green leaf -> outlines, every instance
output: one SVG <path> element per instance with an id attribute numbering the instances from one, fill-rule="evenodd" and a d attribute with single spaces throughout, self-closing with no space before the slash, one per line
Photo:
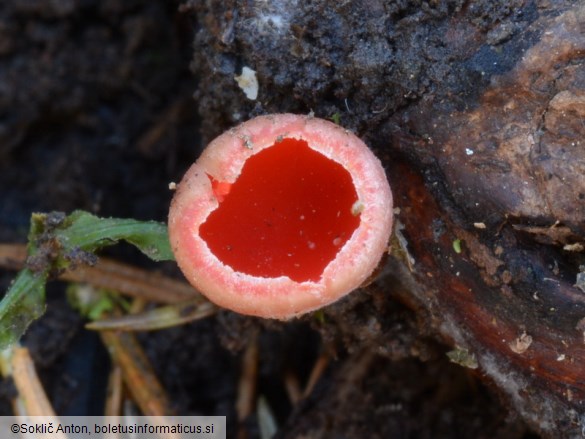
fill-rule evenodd
<path id="1" fill-rule="evenodd" d="M 462 241 L 459 239 L 455 239 L 452 243 L 453 248 L 456 253 L 459 254 L 460 254 L 462 250 L 461 245 Z"/>
<path id="2" fill-rule="evenodd" d="M 90 285 L 73 283 L 69 285 L 66 292 L 68 301 L 71 307 L 77 310 L 83 316 L 91 320 L 95 320 L 101 318 L 102 314 L 112 311 L 115 307 L 118 300 L 114 295 L 103 289 L 94 287 Z"/>
<path id="3" fill-rule="evenodd" d="M 4 297 L 0 303 L 0 349 L 3 349 L 19 340 L 32 321 L 38 318 L 44 313 L 45 307 L 45 285 L 47 276 L 45 272 L 38 274 L 26 269 L 20 271 Z"/>
<path id="4" fill-rule="evenodd" d="M 478 369 L 478 362 L 475 354 L 469 352 L 468 349 L 456 346 L 454 350 L 447 352 L 447 356 L 451 362 L 452 362 L 471 369 Z"/>
<path id="5" fill-rule="evenodd" d="M 94 263 L 96 259 L 94 252 L 102 248 L 124 240 L 132 244 L 153 260 L 158 261 L 174 259 L 169 240 L 166 224 L 151 221 L 143 222 L 131 219 L 100 218 L 83 211 L 76 211 L 68 216 L 60 212 L 45 213 L 34 213 L 31 217 L 31 225 L 29 235 L 27 268 L 20 272 L 0 303 L 0 349 L 17 341 L 27 329 L 31 322 L 40 317 L 45 309 L 45 285 L 50 273 L 75 268 L 76 264 Z"/>
<path id="6" fill-rule="evenodd" d="M 150 221 L 145 222 L 132 219 L 100 218 L 83 211 L 75 211 L 65 220 L 65 227 L 55 232 L 64 247 L 70 249 L 78 248 L 85 251 L 92 252 L 100 248 L 115 244 L 120 240 L 124 240 L 134 245 L 150 258 L 156 261 L 175 260 L 169 243 L 167 226 L 161 223 Z"/>

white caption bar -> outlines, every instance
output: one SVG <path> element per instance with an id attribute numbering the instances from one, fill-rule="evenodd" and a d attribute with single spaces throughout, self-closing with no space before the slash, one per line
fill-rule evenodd
<path id="1" fill-rule="evenodd" d="M 119 417 L 78 416 L 72 417 L 24 417 L 0 416 L 0 437 L 4 439 L 84 439 L 88 438 L 97 439 L 220 439 L 226 439 L 226 416 L 192 416 L 158 417 L 129 416 Z"/>

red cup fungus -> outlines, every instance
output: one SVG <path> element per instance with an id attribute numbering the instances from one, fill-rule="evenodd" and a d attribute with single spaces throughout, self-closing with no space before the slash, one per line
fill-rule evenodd
<path id="1" fill-rule="evenodd" d="M 169 212 L 169 235 L 176 260 L 189 282 L 219 306 L 244 314 L 269 318 L 288 319 L 330 304 L 360 286 L 376 268 L 387 246 L 392 226 L 392 195 L 381 163 L 360 139 L 345 129 L 328 121 L 308 116 L 279 114 L 258 117 L 248 121 L 214 139 L 187 172 L 178 186 Z"/>

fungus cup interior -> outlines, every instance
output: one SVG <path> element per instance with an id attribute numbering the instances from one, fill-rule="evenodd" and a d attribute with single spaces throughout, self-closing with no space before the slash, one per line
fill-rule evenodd
<path id="1" fill-rule="evenodd" d="M 268 278 L 286 276 L 295 282 L 319 281 L 322 273 L 360 224 L 360 216 L 354 207 L 359 200 L 350 173 L 340 164 L 311 148 L 304 139 L 284 138 L 247 159 L 237 180 L 232 184 L 216 180 L 209 175 L 219 205 L 200 226 L 199 233 L 214 255 L 221 261 L 236 271 L 255 276 Z"/>

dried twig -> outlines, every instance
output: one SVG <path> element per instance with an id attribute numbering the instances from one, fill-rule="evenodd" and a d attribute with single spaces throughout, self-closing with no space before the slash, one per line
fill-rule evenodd
<path id="1" fill-rule="evenodd" d="M 133 398 L 145 416 L 167 416 L 172 414 L 168 398 L 141 346 L 134 335 L 130 333 L 119 333 L 111 331 L 104 331 L 100 334 L 113 360 L 121 369 L 124 381 Z"/>
<path id="2" fill-rule="evenodd" d="M 104 412 L 104 416 L 120 416 L 122 413 L 123 393 L 123 377 L 121 368 L 118 365 L 114 364 L 109 374 L 107 391 Z"/>
<path id="3" fill-rule="evenodd" d="M 96 287 L 119 291 L 124 294 L 160 303 L 176 303 L 200 297 L 202 304 L 206 300 L 201 296 L 188 284 L 150 271 L 140 269 L 106 258 L 100 258 L 96 266 L 79 266 L 74 270 L 67 270 L 59 278 L 67 281 L 88 283 Z M 0 244 L 0 266 L 8 269 L 17 270 L 24 268 L 27 255 L 25 246 L 16 244 Z"/>
<path id="4" fill-rule="evenodd" d="M 326 369 L 329 363 L 331 358 L 329 354 L 323 351 L 319 356 L 314 365 L 306 385 L 305 389 L 303 393 L 303 399 L 310 395 L 314 388 Z"/>
<path id="5" fill-rule="evenodd" d="M 284 379 L 284 383 L 287 394 L 292 405 L 296 405 L 303 397 L 303 394 L 298 377 L 293 371 L 289 370 L 285 372 Z"/>
<path id="6" fill-rule="evenodd" d="M 146 311 L 140 314 L 131 314 L 123 316 L 94 321 L 86 324 L 86 329 L 97 330 L 143 331 L 154 330 L 168 328 L 204 318 L 216 313 L 217 307 L 211 303 L 198 303 L 189 302 L 180 304 L 164 306 Z"/>
<path id="7" fill-rule="evenodd" d="M 23 347 L 12 347 L 12 377 L 20 397 L 24 404 L 24 408 L 27 416 L 57 416 L 49 400 L 39 379 L 33 362 L 28 349 Z"/>
<path id="8" fill-rule="evenodd" d="M 256 387 L 258 375 L 259 354 L 258 339 L 258 335 L 254 334 L 247 347 L 242 360 L 242 371 L 238 388 L 238 395 L 236 403 L 236 410 L 239 422 L 241 422 L 247 418 L 254 411 L 256 391 Z"/>

